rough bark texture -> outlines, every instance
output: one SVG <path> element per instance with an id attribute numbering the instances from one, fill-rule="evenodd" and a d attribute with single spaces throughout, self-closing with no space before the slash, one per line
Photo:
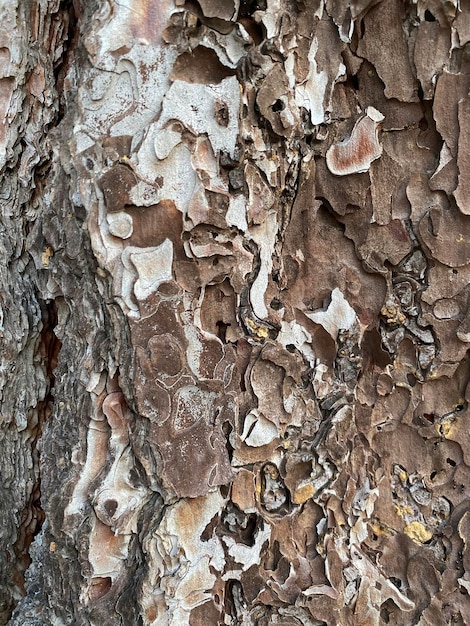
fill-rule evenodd
<path id="1" fill-rule="evenodd" d="M 470 170 L 470 6 L 468 1 L 332 0 L 93 0 L 3 0 L 0 4 L 1 329 L 0 378 L 0 623 L 13 626 L 54 625 L 250 626 L 443 625 L 470 623 L 469 388 Z"/>

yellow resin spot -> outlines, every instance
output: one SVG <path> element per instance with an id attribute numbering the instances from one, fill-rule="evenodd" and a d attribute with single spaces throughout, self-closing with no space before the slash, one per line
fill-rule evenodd
<path id="1" fill-rule="evenodd" d="M 406 316 L 404 315 L 399 307 L 392 305 L 387 306 L 383 306 L 381 310 L 382 315 L 387 318 L 387 323 L 391 324 L 392 323 L 403 324 L 406 320 Z"/>
<path id="2" fill-rule="evenodd" d="M 261 339 L 267 339 L 269 336 L 269 332 L 267 328 L 257 325 L 254 321 L 249 318 L 246 318 L 245 322 L 256 336 Z"/>
<path id="3" fill-rule="evenodd" d="M 49 267 L 50 259 L 53 255 L 54 254 L 52 248 L 48 245 L 44 250 L 42 254 L 41 259 L 42 264 L 45 268 Z"/>
<path id="4" fill-rule="evenodd" d="M 451 433 L 453 424 L 455 421 L 455 416 L 450 416 L 444 420 L 440 423 L 436 424 L 436 429 L 439 435 L 447 439 Z"/>
<path id="5" fill-rule="evenodd" d="M 404 528 L 405 535 L 406 533 L 415 543 L 420 544 L 424 543 L 428 541 L 432 538 L 432 533 L 421 523 L 417 521 L 413 521 L 408 525 Z"/>
<path id="6" fill-rule="evenodd" d="M 296 504 L 301 504 L 305 502 L 311 498 L 314 494 L 314 487 L 310 482 L 305 484 L 298 487 L 293 495 L 293 502 Z"/>
<path id="7" fill-rule="evenodd" d="M 405 506 L 395 505 L 394 507 L 396 512 L 400 517 L 404 517 L 407 515 L 412 515 L 413 511 L 411 507 L 407 506 Z"/>
<path id="8" fill-rule="evenodd" d="M 372 530 L 376 536 L 391 536 L 392 534 L 391 530 L 386 526 L 380 522 L 379 521 L 375 521 L 370 523 L 370 526 Z"/>

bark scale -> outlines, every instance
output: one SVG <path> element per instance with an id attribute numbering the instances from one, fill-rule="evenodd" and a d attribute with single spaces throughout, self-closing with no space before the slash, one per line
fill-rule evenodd
<path id="1" fill-rule="evenodd" d="M 19 1 L 0 3 L 2 228 L 1 237 L 1 497 L 0 622 L 17 626 L 43 624 L 191 626 L 234 625 L 464 624 L 469 621 L 470 545 L 468 400 L 470 321 L 467 302 L 470 273 L 469 166 L 470 7 L 463 2 L 236 0 L 91 2 Z"/>

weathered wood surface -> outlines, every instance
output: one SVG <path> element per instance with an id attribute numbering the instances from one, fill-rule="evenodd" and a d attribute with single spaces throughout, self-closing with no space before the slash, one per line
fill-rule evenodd
<path id="1" fill-rule="evenodd" d="M 258 625 L 444 625 L 470 623 L 469 379 L 470 179 L 470 4 L 466 1 L 324 0 L 97 0 L 92 2 L 48 0 L 4 0 L 0 4 L 1 329 L 0 486 L 0 623 L 15 626 L 136 624 L 162 626 Z"/>

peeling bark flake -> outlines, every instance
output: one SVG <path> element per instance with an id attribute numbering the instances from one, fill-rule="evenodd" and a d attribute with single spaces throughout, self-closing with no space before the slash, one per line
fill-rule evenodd
<path id="1" fill-rule="evenodd" d="M 469 420 L 470 268 L 469 1 L 384 0 L 292 2 L 285 0 L 126 0 L 9 2 L 0 5 L 0 476 L 0 625 L 286 626 L 463 625 L 470 622 L 470 451 Z"/>

